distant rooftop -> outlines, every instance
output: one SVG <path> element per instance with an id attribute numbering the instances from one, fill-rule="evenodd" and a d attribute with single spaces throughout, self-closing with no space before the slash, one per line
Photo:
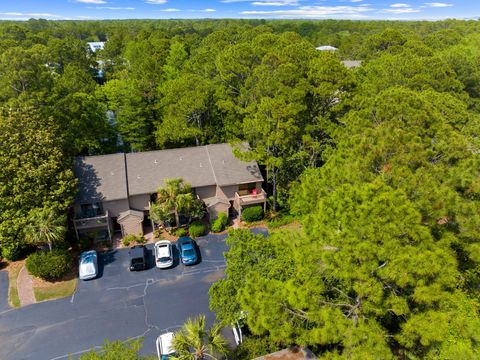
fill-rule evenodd
<path id="1" fill-rule="evenodd" d="M 294 346 L 290 348 L 286 349 L 273 353 L 259 357 L 253 360 L 313 360 L 318 358 L 307 348 L 302 348 Z"/>
<path id="2" fill-rule="evenodd" d="M 328 45 L 324 45 L 326 46 L 322 46 L 316 47 L 316 50 L 323 51 L 334 51 L 338 50 L 338 48 Z"/>
<path id="3" fill-rule="evenodd" d="M 255 161 L 245 162 L 235 157 L 230 146 L 226 143 L 202 146 L 134 153 L 80 157 L 76 158 L 74 173 L 78 180 L 78 188 L 77 201 L 86 203 L 99 201 L 127 199 L 127 192 L 130 196 L 155 193 L 158 188 L 164 185 L 164 179 L 181 177 L 194 187 L 217 185 L 222 186 L 261 181 L 263 178 Z"/>
<path id="4" fill-rule="evenodd" d="M 342 62 L 347 69 L 348 67 L 348 69 L 360 67 L 362 62 L 361 60 L 345 60 L 347 61 L 342 61 Z"/>
<path id="5" fill-rule="evenodd" d="M 96 52 L 98 50 L 103 50 L 105 45 L 105 42 L 89 42 L 87 43 L 89 47 L 92 52 Z"/>

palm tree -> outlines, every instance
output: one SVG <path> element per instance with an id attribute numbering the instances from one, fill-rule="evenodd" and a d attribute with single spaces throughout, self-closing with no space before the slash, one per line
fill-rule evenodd
<path id="1" fill-rule="evenodd" d="M 202 207 L 201 206 L 201 202 L 196 199 L 192 191 L 191 185 L 184 182 L 182 178 L 176 178 L 172 179 L 165 179 L 164 181 L 165 185 L 157 190 L 156 206 L 152 206 L 154 215 L 153 220 L 162 220 L 168 217 L 169 214 L 173 213 L 175 218 L 176 226 L 179 226 L 179 214 L 181 213 L 186 215 L 201 216 Z"/>
<path id="2" fill-rule="evenodd" d="M 217 323 L 212 326 L 209 331 L 205 330 L 205 315 L 200 315 L 192 321 L 192 319 L 188 319 L 181 329 L 176 333 L 173 339 L 173 347 L 175 348 L 176 354 L 172 359 L 179 360 L 199 360 L 210 359 L 217 360 L 217 356 L 222 356 L 227 354 L 227 343 L 221 332 L 221 325 Z"/>
<path id="3" fill-rule="evenodd" d="M 53 242 L 63 240 L 66 230 L 65 224 L 66 222 L 66 215 L 58 215 L 57 212 L 50 208 L 41 208 L 39 209 L 35 209 L 31 211 L 28 219 L 28 223 L 24 230 L 27 241 L 37 245 L 47 244 L 51 253 L 52 247 Z"/>

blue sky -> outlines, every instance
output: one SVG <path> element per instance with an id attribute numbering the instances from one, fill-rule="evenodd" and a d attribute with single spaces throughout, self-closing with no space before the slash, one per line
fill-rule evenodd
<path id="1" fill-rule="evenodd" d="M 64 19 L 112 19 L 145 18 L 163 19 L 176 18 L 236 18 L 327 19 L 398 19 L 402 20 L 415 19 L 438 20 L 448 18 L 468 19 L 480 17 L 480 0 L 408 1 L 358 0 L 0 0 L 0 19 L 10 19 L 25 20 L 29 18 Z"/>

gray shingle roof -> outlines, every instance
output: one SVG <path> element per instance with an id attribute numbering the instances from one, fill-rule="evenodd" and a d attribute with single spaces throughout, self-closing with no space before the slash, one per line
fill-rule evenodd
<path id="1" fill-rule="evenodd" d="M 153 193 L 161 186 L 163 186 L 163 179 L 181 177 L 186 182 L 190 183 L 193 187 L 206 186 L 215 184 L 215 179 L 209 161 L 205 146 L 195 147 L 154 151 L 127 154 L 127 165 L 128 179 L 130 195 L 148 194 Z"/>
<path id="2" fill-rule="evenodd" d="M 252 182 L 264 181 L 255 161 L 249 162 L 244 162 L 238 159 L 233 155 L 231 147 L 227 144 L 216 144 L 203 146 L 126 154 L 129 196 L 154 193 L 163 183 L 163 179 L 180 177 L 195 187 L 218 185 L 222 186 Z M 79 181 L 77 201 L 84 202 L 99 200 L 115 200 L 127 198 L 127 184 L 125 176 L 124 154 L 114 154 L 112 155 L 94 156 L 77 158 L 75 169 L 75 174 Z"/>
<path id="3" fill-rule="evenodd" d="M 75 176 L 78 180 L 78 191 L 76 201 L 80 203 L 88 203 L 97 201 L 127 199 L 127 189 L 125 179 L 125 166 L 123 154 L 112 154 L 108 155 L 81 157 L 78 157 L 75 162 L 74 172 Z"/>
<path id="4" fill-rule="evenodd" d="M 138 218 L 142 220 L 143 222 L 144 217 L 144 213 L 140 211 L 129 209 L 129 210 L 119 213 L 119 215 L 117 219 L 117 223 L 118 221 L 119 223 L 125 218 L 130 215 Z"/>
<path id="5" fill-rule="evenodd" d="M 264 181 L 256 162 L 255 161 L 247 162 L 243 162 L 234 155 L 231 148 L 228 144 L 215 144 L 206 146 L 210 159 L 213 171 L 214 172 L 217 185 L 221 186 L 245 183 L 260 181 Z"/>

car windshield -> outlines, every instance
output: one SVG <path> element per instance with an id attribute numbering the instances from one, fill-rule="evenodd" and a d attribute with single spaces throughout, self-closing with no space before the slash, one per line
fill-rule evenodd
<path id="1" fill-rule="evenodd" d="M 86 256 L 81 259 L 81 263 L 83 264 L 87 264 L 95 262 L 94 261 L 94 257 L 96 256 L 92 255 L 88 255 Z"/>
<path id="2" fill-rule="evenodd" d="M 193 256 L 195 255 L 195 251 L 192 249 L 186 249 L 185 251 L 184 249 L 183 255 L 186 256 Z"/>
<path id="3" fill-rule="evenodd" d="M 141 258 L 135 258 L 133 259 L 132 260 L 132 264 L 141 264 L 143 263 L 143 259 Z"/>
<path id="4" fill-rule="evenodd" d="M 171 261 L 171 258 L 169 257 L 163 257 L 159 258 L 159 261 L 162 262 L 167 262 Z"/>

